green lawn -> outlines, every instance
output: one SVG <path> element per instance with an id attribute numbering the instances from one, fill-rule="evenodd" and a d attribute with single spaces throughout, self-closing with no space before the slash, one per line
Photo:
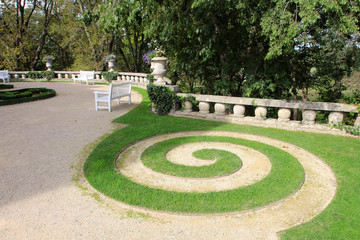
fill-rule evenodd
<path id="1" fill-rule="evenodd" d="M 261 143 L 235 139 L 222 139 L 229 142 L 248 146 L 263 153 L 268 156 L 273 165 L 272 171 L 265 179 L 251 186 L 229 191 L 202 194 L 198 193 L 181 193 L 149 188 L 130 181 L 117 172 L 114 166 L 114 162 L 119 152 L 127 146 L 139 140 L 160 134 L 183 131 L 205 130 L 220 131 L 231 131 L 266 136 L 293 144 L 312 152 L 326 162 L 333 170 L 338 181 L 338 191 L 336 197 L 327 209 L 311 221 L 293 229 L 288 230 L 282 234 L 282 239 L 360 239 L 360 218 L 360 158 L 359 154 L 360 144 L 360 139 L 320 134 L 297 132 L 208 121 L 164 116 L 160 117 L 152 114 L 149 108 L 149 101 L 145 90 L 137 89 L 143 96 L 143 101 L 138 108 L 113 121 L 120 123 L 128 124 L 128 126 L 116 131 L 101 142 L 90 155 L 84 165 L 84 174 L 91 185 L 106 195 L 130 204 L 153 209 L 177 212 L 204 213 L 238 211 L 264 205 L 284 197 L 296 190 L 303 180 L 303 171 L 301 165 L 289 154 L 279 149 Z M 160 171 L 171 172 L 182 172 L 174 166 L 160 167 Z M 275 193 L 264 196 L 261 192 L 270 186 L 276 188 Z M 233 201 L 239 194 L 245 198 L 239 203 Z M 204 171 L 215 175 L 220 173 L 213 169 Z M 205 138 L 206 142 L 212 138 Z M 163 145 L 162 149 L 167 149 Z"/>

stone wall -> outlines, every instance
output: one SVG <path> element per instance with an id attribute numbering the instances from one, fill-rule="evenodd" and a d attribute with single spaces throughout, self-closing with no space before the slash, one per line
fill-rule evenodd
<path id="1" fill-rule="evenodd" d="M 199 113 L 203 119 L 209 114 L 210 118 L 210 104 L 214 103 L 214 115 L 220 116 L 231 115 L 227 117 L 240 119 L 245 117 L 245 110 L 246 106 L 251 106 L 255 107 L 255 116 L 253 116 L 254 120 L 265 120 L 267 117 L 267 108 L 278 108 L 278 115 L 277 122 L 290 122 L 295 125 L 298 121 L 290 121 L 291 114 L 294 109 L 298 109 L 302 110 L 302 119 L 301 123 L 305 125 L 314 125 L 316 117 L 317 111 L 323 111 L 330 112 L 329 117 L 329 124 L 335 124 L 342 123 L 344 117 L 344 113 L 350 112 L 354 113 L 358 113 L 357 105 L 343 104 L 339 103 L 317 102 L 288 101 L 284 100 L 236 97 L 194 94 L 177 94 L 180 96 L 185 97 L 190 95 L 194 97 L 196 101 L 199 101 Z M 187 102 L 184 107 L 184 112 L 191 113 L 192 109 L 191 103 Z M 233 106 L 231 110 L 232 114 L 227 114 L 226 109 L 227 105 Z M 360 126 L 360 120 L 358 116 L 354 126 Z"/>

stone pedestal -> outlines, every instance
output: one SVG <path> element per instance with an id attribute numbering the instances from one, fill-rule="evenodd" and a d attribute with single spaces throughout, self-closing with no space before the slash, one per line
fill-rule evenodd
<path id="1" fill-rule="evenodd" d="M 286 122 L 290 121 L 291 111 L 290 109 L 284 108 L 280 108 L 278 111 L 278 121 L 282 122 Z"/>
<path id="2" fill-rule="evenodd" d="M 234 116 L 242 118 L 245 116 L 245 106 L 243 105 L 235 105 L 233 109 L 234 115 Z"/>
<path id="3" fill-rule="evenodd" d="M 267 114 L 267 108 L 265 107 L 256 107 L 255 112 L 255 118 L 258 119 L 265 119 Z"/>
<path id="4" fill-rule="evenodd" d="M 303 120 L 302 121 L 303 124 L 309 124 L 307 125 L 311 124 L 309 125 L 315 124 L 316 115 L 316 111 L 312 110 L 303 110 L 302 117 Z"/>
<path id="5" fill-rule="evenodd" d="M 342 123 L 344 117 L 343 113 L 339 112 L 331 112 L 329 115 L 329 124 L 337 124 Z"/>

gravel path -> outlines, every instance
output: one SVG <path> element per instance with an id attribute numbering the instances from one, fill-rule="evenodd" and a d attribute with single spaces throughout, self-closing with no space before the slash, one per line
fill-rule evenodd
<path id="1" fill-rule="evenodd" d="M 79 155 L 86 145 L 115 128 L 111 120 L 127 112 L 141 101 L 141 96 L 134 92 L 131 106 L 123 103 L 113 108 L 113 112 L 101 111 L 95 112 L 93 90 L 104 90 L 107 86 L 89 86 L 67 83 L 30 83 L 20 82 L 14 84 L 16 88 L 35 87 L 48 87 L 57 91 L 56 97 L 40 101 L 0 107 L 0 219 L 0 239 L 12 240 L 21 239 L 120 239 L 277 239 L 276 232 L 289 226 L 273 226 L 272 222 L 285 216 L 278 214 L 276 205 L 265 215 L 263 210 L 228 216 L 188 216 L 149 212 L 137 209 L 135 213 L 131 207 L 107 199 L 98 201 L 80 188 L 72 181 L 73 173 L 71 166 L 79 162 Z M 329 189 L 319 197 L 331 200 L 336 188 L 331 170 L 317 161 L 314 167 L 321 167 L 325 182 L 311 180 Z M 255 219 L 254 214 L 263 214 L 262 218 L 266 219 L 266 223 Z M 321 204 L 313 207 L 320 211 L 327 205 Z M 295 212 L 300 206 L 286 206 Z M 300 224 L 299 220 L 289 219 L 294 224 Z M 306 202 L 299 208 L 305 209 L 307 199 L 302 199 Z M 313 188 L 310 182 L 306 189 Z M 304 220 L 308 220 L 314 216 L 309 216 Z M 313 157 L 310 153 L 309 158 Z"/>

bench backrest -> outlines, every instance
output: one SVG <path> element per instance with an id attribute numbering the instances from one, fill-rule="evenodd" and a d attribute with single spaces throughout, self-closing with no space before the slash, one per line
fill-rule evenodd
<path id="1" fill-rule="evenodd" d="M 94 79 L 95 75 L 95 71 L 80 71 L 80 73 L 79 77 L 81 78 Z"/>
<path id="2" fill-rule="evenodd" d="M 109 92 L 110 90 L 111 97 L 112 99 L 116 98 L 120 96 L 129 95 L 131 94 L 131 82 L 127 82 L 123 83 L 115 84 L 111 83 Z"/>
<path id="3" fill-rule="evenodd" d="M 0 70 L 0 76 L 3 77 L 8 77 L 9 75 L 8 70 Z"/>

